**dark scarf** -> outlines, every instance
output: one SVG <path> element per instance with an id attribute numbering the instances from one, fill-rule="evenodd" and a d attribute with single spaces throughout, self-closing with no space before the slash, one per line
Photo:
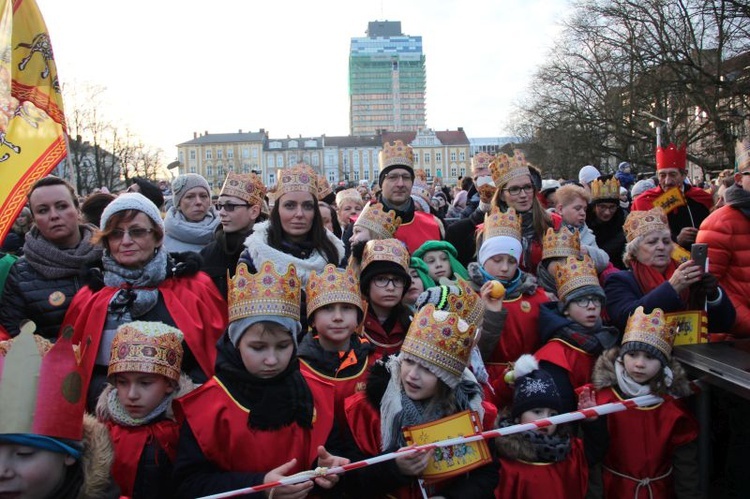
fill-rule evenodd
<path id="1" fill-rule="evenodd" d="M 571 450 L 571 440 L 569 436 L 562 436 L 557 433 L 549 435 L 533 430 L 521 433 L 518 435 L 531 446 L 535 452 L 537 461 L 548 463 L 564 461 L 568 456 Z M 500 429 L 509 427 L 518 424 L 508 419 L 503 419 L 499 424 Z"/>
<path id="2" fill-rule="evenodd" d="M 298 358 L 294 355 L 286 369 L 273 379 L 261 379 L 249 373 L 244 366 L 238 349 L 232 345 L 226 333 L 219 341 L 217 345 L 216 376 L 239 403 L 249 410 L 248 428 L 269 431 L 276 430 L 295 423 L 304 428 L 312 428 L 314 407 L 312 394 L 300 371 Z"/>
<path id="3" fill-rule="evenodd" d="M 31 267 L 46 279 L 57 279 L 76 276 L 80 274 L 83 268 L 98 261 L 102 255 L 102 249 L 91 244 L 91 238 L 94 233 L 94 225 L 79 225 L 81 240 L 75 248 L 60 248 L 52 243 L 42 236 L 37 227 L 33 226 L 25 238 L 24 249 L 24 255 Z"/>
<path id="4" fill-rule="evenodd" d="M 399 210 L 394 207 L 387 202 L 380 194 L 378 200 L 383 206 L 385 210 L 383 211 L 394 211 L 397 216 L 401 218 L 403 224 L 409 223 L 413 220 L 415 211 L 414 202 L 411 198 L 407 201 L 405 210 Z"/>
<path id="5" fill-rule="evenodd" d="M 220 224 L 215 233 L 215 239 L 218 245 L 225 254 L 229 256 L 230 261 L 237 262 L 241 253 L 245 249 L 244 242 L 248 235 L 252 233 L 252 228 L 247 229 L 230 233 L 225 233 Z"/>
<path id="6" fill-rule="evenodd" d="M 533 210 L 529 210 L 529 211 L 521 213 L 522 243 L 523 254 L 521 263 L 526 269 L 533 270 L 530 266 L 532 264 L 531 259 L 531 254 L 532 244 L 536 237 L 536 233 L 534 225 L 534 217 Z"/>
<path id="7" fill-rule="evenodd" d="M 333 377 L 346 376 L 346 374 L 351 367 L 360 368 L 361 364 L 366 361 L 368 355 L 373 349 L 372 345 L 368 342 L 362 342 L 356 334 L 350 339 L 349 346 L 346 351 L 326 351 L 312 334 L 306 334 L 299 346 L 299 358 L 309 363 L 312 367 L 326 375 Z"/>
<path id="8" fill-rule="evenodd" d="M 129 312 L 131 317 L 136 318 L 141 317 L 156 306 L 159 296 L 158 286 L 166 279 L 168 260 L 167 252 L 162 248 L 157 250 L 153 258 L 142 267 L 138 269 L 132 269 L 123 267 L 107 254 L 102 259 L 104 270 L 104 284 L 109 287 L 119 288 L 111 300 L 109 306 L 109 312 L 117 316 L 122 317 L 124 313 Z"/>
<path id="9" fill-rule="evenodd" d="M 598 318 L 596 324 L 592 327 L 586 327 L 574 321 L 570 320 L 567 325 L 555 331 L 552 337 L 561 339 L 583 350 L 588 354 L 597 355 L 601 354 L 605 350 L 614 347 L 618 342 L 619 336 L 616 328 L 602 325 L 602 320 Z"/>

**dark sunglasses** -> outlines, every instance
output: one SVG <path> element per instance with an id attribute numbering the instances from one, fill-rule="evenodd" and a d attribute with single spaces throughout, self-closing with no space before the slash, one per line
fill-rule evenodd
<path id="1" fill-rule="evenodd" d="M 230 203 L 225 204 L 217 203 L 215 207 L 217 211 L 221 211 L 223 209 L 227 212 L 231 213 L 232 212 L 238 207 L 249 207 L 252 205 L 248 204 L 228 204 Z"/>

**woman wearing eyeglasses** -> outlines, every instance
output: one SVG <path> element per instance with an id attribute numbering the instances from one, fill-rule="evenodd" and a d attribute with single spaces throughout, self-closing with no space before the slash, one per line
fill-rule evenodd
<path id="1" fill-rule="evenodd" d="M 139 193 L 127 193 L 121 195 L 106 207 L 101 217 L 101 229 L 93 239 L 104 247 L 102 274 L 93 273 L 89 283 L 76 294 L 63 322 L 63 334 L 67 326 L 73 326 L 73 341 L 86 350 L 82 365 L 86 376 L 90 377 L 88 396 L 88 410 L 93 410 L 106 381 L 111 344 L 118 326 L 137 320 L 163 323 L 180 329 L 184 334 L 184 349 L 183 370 L 195 383 L 203 383 L 213 375 L 216 354 L 215 345 L 227 325 L 227 305 L 209 277 L 199 270 L 201 260 L 194 253 L 168 254 L 164 248 L 164 226 L 159 211 L 153 203 Z"/>
<path id="2" fill-rule="evenodd" d="M 266 191 L 261 179 L 255 174 L 245 174 L 229 173 L 220 192 L 215 208 L 219 216 L 220 223 L 215 232 L 214 241 L 210 243 L 200 251 L 203 262 L 202 270 L 209 275 L 226 300 L 227 294 L 227 274 L 233 277 L 241 253 L 245 249 L 244 244 L 246 238 L 252 233 L 255 223 L 265 218 L 261 213 L 261 209 Z"/>
<path id="3" fill-rule="evenodd" d="M 597 246 L 607 253 L 610 261 L 615 268 L 622 270 L 626 268 L 623 261 L 623 256 L 626 243 L 623 227 L 628 211 L 621 206 L 620 199 L 621 188 L 617 179 L 612 179 L 606 182 L 602 182 L 598 179 L 592 183 L 592 198 L 587 210 L 586 219 L 586 224 L 594 233 Z"/>
<path id="4" fill-rule="evenodd" d="M 512 160 L 502 153 L 492 161 L 490 168 L 494 182 L 497 188 L 492 203 L 504 211 L 511 207 L 521 216 L 522 226 L 522 244 L 523 254 L 521 260 L 521 270 L 536 275 L 537 267 L 542 257 L 542 241 L 547 229 L 552 227 L 557 231 L 561 225 L 561 219 L 559 215 L 547 212 L 542 206 L 536 194 L 538 189 L 541 185 L 541 175 L 535 168 L 531 167 L 522 160 Z"/>
<path id="5" fill-rule="evenodd" d="M 32 319 L 37 327 L 37 334 L 51 341 L 56 340 L 65 313 L 74 296 L 83 285 L 80 278 L 82 268 L 89 265 L 97 265 L 102 255 L 102 250 L 91 242 L 96 228 L 92 225 L 80 223 L 79 201 L 72 186 L 60 177 L 48 176 L 37 181 L 31 188 L 27 197 L 34 224 L 25 237 L 23 249 L 24 256 L 13 263 L 5 283 L 0 310 L 0 323 L 12 337 L 18 335 L 21 322 Z"/>
<path id="6" fill-rule="evenodd" d="M 190 251 L 199 252 L 213 240 L 215 231 L 220 222 L 219 215 L 211 204 L 211 194 L 210 187 L 205 178 L 198 174 L 188 173 L 179 176 L 172 181 L 173 204 L 169 209 L 164 220 L 165 233 L 164 246 L 168 252 L 181 252 Z"/>

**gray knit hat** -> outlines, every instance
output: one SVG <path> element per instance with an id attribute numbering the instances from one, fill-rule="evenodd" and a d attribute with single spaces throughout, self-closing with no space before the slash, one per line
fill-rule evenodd
<path id="1" fill-rule="evenodd" d="M 189 174 L 184 174 L 177 177 L 173 180 L 171 185 L 173 194 L 173 205 L 175 209 L 179 208 L 180 201 L 187 191 L 198 186 L 204 188 L 209 195 L 211 194 L 210 186 L 205 178 L 198 174 L 188 173 Z"/>
<path id="2" fill-rule="evenodd" d="M 133 192 L 131 193 L 125 193 L 120 195 L 105 207 L 104 211 L 102 212 L 100 226 L 103 231 L 106 228 L 109 218 L 116 213 L 129 210 L 136 210 L 145 214 L 153 221 L 154 225 L 164 229 L 164 224 L 159 210 L 153 202 L 140 193 Z"/>

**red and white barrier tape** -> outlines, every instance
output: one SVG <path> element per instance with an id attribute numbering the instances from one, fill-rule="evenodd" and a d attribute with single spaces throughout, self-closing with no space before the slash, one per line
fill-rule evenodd
<path id="1" fill-rule="evenodd" d="M 407 447 L 396 451 L 340 466 L 306 471 L 290 476 L 278 481 L 270 482 L 255 486 L 202 497 L 198 499 L 223 499 L 262 491 L 281 486 L 301 483 L 319 476 L 338 474 L 394 459 L 399 456 L 409 454 L 421 450 L 427 450 L 438 447 L 443 447 L 515 434 L 548 426 L 563 424 L 622 411 L 636 407 L 650 406 L 662 402 L 663 398 L 653 395 L 646 395 L 618 402 L 609 403 L 585 409 L 537 420 L 531 423 L 514 425 L 501 429 L 490 430 L 466 437 L 458 437 L 424 445 Z"/>

